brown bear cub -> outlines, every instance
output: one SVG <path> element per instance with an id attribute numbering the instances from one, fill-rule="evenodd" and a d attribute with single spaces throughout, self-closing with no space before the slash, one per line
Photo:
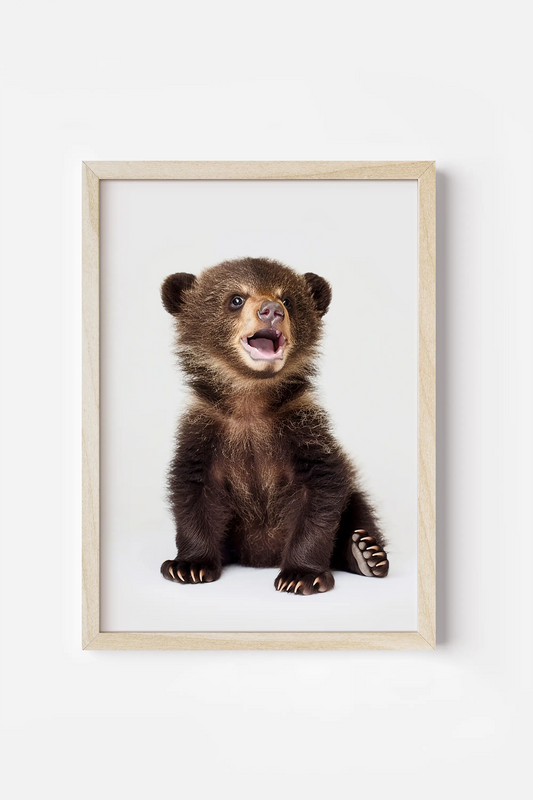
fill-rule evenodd
<path id="1" fill-rule="evenodd" d="M 203 583 L 218 580 L 224 565 L 236 563 L 253 567 L 280 567 L 274 586 L 278 591 L 307 595 L 334 588 L 333 568 L 369 577 L 386 577 L 389 567 L 383 538 L 368 500 L 358 487 L 354 467 L 332 435 L 327 415 L 315 400 L 312 380 L 316 372 L 322 321 L 331 301 L 331 289 L 326 280 L 312 273 L 300 275 L 275 260 L 246 258 L 218 264 L 196 276 L 182 272 L 168 277 L 162 285 L 162 303 L 176 321 L 178 357 L 192 392 L 191 404 L 179 424 L 176 452 L 169 471 L 169 497 L 177 529 L 177 557 L 162 564 L 163 577 L 179 583 Z"/>

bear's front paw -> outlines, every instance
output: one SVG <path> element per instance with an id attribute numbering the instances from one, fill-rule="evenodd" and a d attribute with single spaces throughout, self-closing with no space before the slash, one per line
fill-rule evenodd
<path id="1" fill-rule="evenodd" d="M 275 580 L 274 585 L 277 591 L 306 595 L 325 592 L 334 588 L 335 581 L 331 571 L 315 572 L 288 570 L 282 570 Z"/>
<path id="2" fill-rule="evenodd" d="M 215 581 L 219 579 L 221 574 L 221 568 L 200 562 L 189 562 L 181 560 L 166 560 L 161 567 L 161 572 L 164 578 L 171 581 L 187 584 L 192 583 L 206 583 Z"/>

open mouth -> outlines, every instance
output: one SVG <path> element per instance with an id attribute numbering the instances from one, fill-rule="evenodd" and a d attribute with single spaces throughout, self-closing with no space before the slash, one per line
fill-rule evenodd
<path id="1" fill-rule="evenodd" d="M 286 343 L 286 339 L 280 331 L 271 328 L 257 331 L 253 336 L 240 338 L 241 344 L 254 360 L 273 361 L 283 358 L 283 350 Z"/>

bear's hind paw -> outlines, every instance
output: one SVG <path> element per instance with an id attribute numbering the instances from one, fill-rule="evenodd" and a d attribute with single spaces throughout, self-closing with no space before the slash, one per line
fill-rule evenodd
<path id="1" fill-rule="evenodd" d="M 386 577 L 389 570 L 389 563 L 387 555 L 383 547 L 379 545 L 376 539 L 368 534 L 363 530 L 356 530 L 352 535 L 349 543 L 348 552 L 348 560 L 351 567 L 351 571 L 367 577 Z"/>

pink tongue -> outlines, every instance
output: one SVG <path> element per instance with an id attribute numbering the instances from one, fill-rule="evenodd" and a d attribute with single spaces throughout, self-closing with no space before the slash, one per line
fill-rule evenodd
<path id="1" fill-rule="evenodd" d="M 274 353 L 274 343 L 271 339 L 265 338 L 257 338 L 249 340 L 249 345 L 261 351 L 267 353 L 267 352 Z"/>

